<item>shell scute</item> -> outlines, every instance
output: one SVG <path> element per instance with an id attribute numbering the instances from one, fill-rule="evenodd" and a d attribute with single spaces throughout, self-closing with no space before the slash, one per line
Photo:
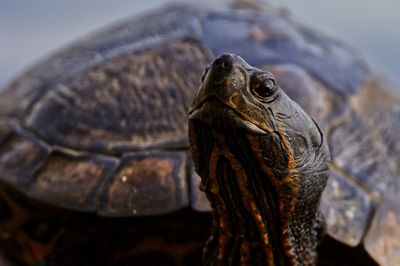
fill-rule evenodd
<path id="1" fill-rule="evenodd" d="M 106 185 L 102 194 L 105 195 L 103 202 L 98 211 L 99 215 L 114 216 L 128 216 L 151 215 L 163 214 L 189 206 L 188 184 L 187 175 L 187 156 L 186 152 L 176 151 L 152 151 L 148 152 L 128 153 L 123 156 L 121 160 L 121 165 L 119 169 L 112 180 Z"/>
<path id="2" fill-rule="evenodd" d="M 81 150 L 86 150 L 121 153 L 128 150 L 134 150 L 153 147 L 169 147 L 187 145 L 187 129 L 186 120 L 188 105 L 199 82 L 202 71 L 211 57 L 210 52 L 199 43 L 193 40 L 177 40 L 168 43 L 128 54 L 113 59 L 78 75 L 68 83 L 59 85 L 48 93 L 35 105 L 27 119 L 27 125 L 45 139 L 54 144 Z"/>
<path id="3" fill-rule="evenodd" d="M 373 202 L 366 191 L 346 177 L 339 174 L 339 173 L 332 169 L 327 185 L 322 196 L 320 208 L 321 211 L 324 216 L 327 227 L 327 231 L 332 237 L 353 247 L 358 245 L 361 241 L 371 213 L 373 206 Z"/>
<path id="4" fill-rule="evenodd" d="M 382 265 L 397 265 L 400 260 L 400 252 L 399 254 L 400 246 L 400 206 L 395 202 L 398 202 L 394 197 L 383 201 L 378 207 L 375 214 L 368 232 L 364 241 L 365 248 L 368 252 L 376 261 Z"/>
<path id="5" fill-rule="evenodd" d="M 85 211 L 95 211 L 98 205 L 98 194 L 102 184 L 112 177 L 115 170 L 119 162 L 117 158 L 92 154 L 85 154 L 70 152 L 63 150 L 55 150 L 46 162 L 35 175 L 27 194 L 33 198 L 53 205 L 70 209 Z"/>
<path id="6" fill-rule="evenodd" d="M 9 123 L 0 124 L 4 129 L 7 124 L 8 134 L 0 144 L 0 179 L 5 182 L 23 189 L 32 181 L 31 179 L 33 175 L 38 168 L 48 157 L 50 155 L 51 149 L 48 145 L 31 134 L 21 129 L 14 123 L 10 121 Z"/>

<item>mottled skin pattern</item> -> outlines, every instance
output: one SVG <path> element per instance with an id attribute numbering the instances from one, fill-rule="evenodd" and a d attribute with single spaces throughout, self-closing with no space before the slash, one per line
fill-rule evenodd
<path id="1" fill-rule="evenodd" d="M 250 64 L 273 73 L 284 91 L 318 122 L 332 153 L 331 174 L 321 201 L 321 211 L 326 218 L 328 235 L 333 237 L 321 245 L 320 265 L 368 265 L 372 263 L 368 253 L 381 264 L 399 261 L 400 213 L 397 199 L 400 191 L 400 145 L 400 98 L 392 91 L 393 86 L 374 73 L 357 51 L 342 42 L 295 21 L 286 10 L 275 8 L 262 9 L 250 1 L 242 1 L 249 10 L 226 9 L 218 11 L 196 7 L 172 5 L 136 18 L 128 19 L 80 40 L 33 66 L 0 91 L 0 253 L 23 265 L 83 265 L 100 264 L 129 265 L 131 261 L 157 258 L 193 266 L 193 261 L 186 260 L 184 254 L 192 254 L 194 242 L 207 239 L 206 231 L 199 237 L 195 228 L 206 228 L 210 214 L 197 212 L 211 210 L 208 201 L 198 188 L 199 180 L 188 152 L 188 110 L 205 66 L 217 55 L 225 53 L 240 54 Z M 109 247 L 111 240 L 119 255 L 102 257 L 104 247 Z M 167 242 L 163 240 L 174 224 L 179 225 Z M 143 241 L 135 236 L 138 232 L 154 237 Z M 216 166 L 217 171 L 232 172 L 222 164 Z M 182 209 L 190 220 L 176 212 Z M 199 263 L 200 248 L 194 257 Z M 180 259 L 166 259 L 166 252 L 171 257 Z M 179 237 L 184 229 L 185 239 Z"/>
<path id="2" fill-rule="evenodd" d="M 250 66 L 240 57 L 230 54 L 224 54 L 213 61 L 204 75 L 204 80 L 197 93 L 189 113 L 189 136 L 192 154 L 197 172 L 202 178 L 202 187 L 211 203 L 213 216 L 213 233 L 205 248 L 204 261 L 206 265 L 315 265 L 317 260 L 317 245 L 321 238 L 323 225 L 319 219 L 319 201 L 328 177 L 329 152 L 321 131 L 312 119 L 279 88 L 272 74 Z"/>

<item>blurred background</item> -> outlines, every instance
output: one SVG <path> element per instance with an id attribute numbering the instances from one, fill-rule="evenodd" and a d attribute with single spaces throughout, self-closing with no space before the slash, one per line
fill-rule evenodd
<path id="1" fill-rule="evenodd" d="M 85 0 L 68 0 L 14 1 L 0 0 L 0 87 L 2 87 L 14 77 L 41 58 L 84 35 L 125 17 L 135 15 L 171 2 L 183 2 L 206 6 L 211 5 L 221 8 L 231 1 L 203 0 L 182 0 L 178 1 L 164 0 L 120 0 L 116 1 L 102 0 L 91 1 Z M 387 76 L 398 85 L 400 84 L 400 17 L 398 13 L 400 9 L 400 0 L 369 0 L 341 0 L 331 1 L 299 0 L 295 1 L 283 0 L 268 0 L 269 3 L 288 7 L 295 17 L 306 24 L 343 38 L 362 51 L 372 65 Z"/>

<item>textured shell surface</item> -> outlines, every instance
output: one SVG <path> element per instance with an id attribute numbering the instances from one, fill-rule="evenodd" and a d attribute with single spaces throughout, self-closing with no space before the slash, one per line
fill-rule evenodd
<path id="1" fill-rule="evenodd" d="M 187 130 L 187 111 L 203 70 L 213 57 L 226 52 L 238 54 L 251 64 L 274 73 L 281 87 L 317 121 L 323 131 L 332 153 L 331 176 L 321 202 L 321 209 L 326 219 L 328 234 L 351 247 L 364 243 L 368 252 L 380 263 L 390 265 L 390 261 L 400 261 L 396 252 L 400 247 L 400 214 L 398 200 L 400 189 L 400 100 L 391 87 L 375 73 L 357 51 L 343 42 L 294 21 L 286 11 L 275 9 L 260 11 L 231 10 L 223 11 L 211 11 L 188 6 L 172 6 L 141 17 L 124 21 L 79 41 L 36 65 L 10 84 L 0 94 L 0 179 L 35 199 L 69 209 L 99 213 L 105 216 L 124 216 L 154 215 L 171 212 L 190 205 L 198 210 L 208 210 L 207 201 L 197 188 L 198 178 L 195 174 L 188 151 Z"/>

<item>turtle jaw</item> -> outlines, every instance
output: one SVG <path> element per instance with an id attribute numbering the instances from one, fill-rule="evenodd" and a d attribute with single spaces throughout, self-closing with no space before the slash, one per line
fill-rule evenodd
<path id="1" fill-rule="evenodd" d="M 266 134 L 271 133 L 266 130 L 251 122 L 238 112 L 231 106 L 217 96 L 216 95 L 212 95 L 207 98 L 197 105 L 196 109 L 191 109 L 189 112 L 189 120 L 197 120 L 207 125 L 217 125 L 217 127 L 228 129 L 237 128 L 245 129 L 255 134 Z"/>

